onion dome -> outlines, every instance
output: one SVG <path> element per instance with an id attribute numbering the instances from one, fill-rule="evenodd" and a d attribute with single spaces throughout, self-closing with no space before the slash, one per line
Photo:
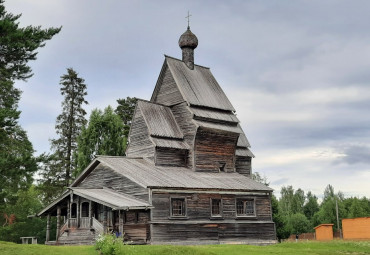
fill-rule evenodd
<path id="1" fill-rule="evenodd" d="M 198 40 L 196 36 L 192 33 L 189 26 L 188 26 L 187 30 L 181 35 L 178 42 L 181 49 L 186 47 L 194 49 L 198 46 Z"/>

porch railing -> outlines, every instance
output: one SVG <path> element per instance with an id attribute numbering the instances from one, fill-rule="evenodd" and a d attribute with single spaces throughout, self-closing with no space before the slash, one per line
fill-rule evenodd
<path id="1" fill-rule="evenodd" d="M 93 218 L 93 226 L 96 232 L 96 233 L 101 234 L 105 233 L 104 232 L 104 228 L 103 226 L 97 219 Z"/>
<path id="2" fill-rule="evenodd" d="M 77 218 L 70 218 L 69 221 L 69 228 L 77 228 Z"/>
<path id="3" fill-rule="evenodd" d="M 61 236 L 65 231 L 68 227 L 68 225 L 66 221 L 63 226 L 61 228 L 59 232 L 59 236 Z"/>

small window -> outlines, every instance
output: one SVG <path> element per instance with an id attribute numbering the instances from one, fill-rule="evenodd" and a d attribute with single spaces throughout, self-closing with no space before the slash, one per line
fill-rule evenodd
<path id="1" fill-rule="evenodd" d="M 219 164 L 219 168 L 220 172 L 225 172 L 225 169 L 226 163 L 224 163 L 220 162 Z"/>
<path id="2" fill-rule="evenodd" d="M 171 216 L 185 216 L 185 199 L 183 198 L 172 198 L 171 201 Z"/>
<path id="3" fill-rule="evenodd" d="M 237 216 L 255 216 L 255 204 L 254 199 L 238 199 L 236 202 L 236 210 Z"/>
<path id="4" fill-rule="evenodd" d="M 211 215 L 214 216 L 221 216 L 221 199 L 212 199 L 211 204 Z"/>

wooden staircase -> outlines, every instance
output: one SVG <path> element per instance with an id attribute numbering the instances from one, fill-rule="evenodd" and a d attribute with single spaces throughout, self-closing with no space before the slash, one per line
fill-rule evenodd
<path id="1" fill-rule="evenodd" d="M 92 228 L 78 228 L 74 227 L 70 228 L 67 228 L 67 224 L 66 222 L 62 228 L 61 227 L 60 235 L 57 242 L 53 243 L 56 245 L 91 245 L 95 243 L 95 241 L 99 234 L 103 233 L 103 227 L 101 223 L 100 222 L 93 218 L 93 224 Z"/>
<path id="2" fill-rule="evenodd" d="M 82 229 L 72 228 L 67 230 L 59 237 L 59 238 L 56 244 L 59 245 L 91 245 L 95 243 L 96 234 L 94 230 L 95 229 Z"/>

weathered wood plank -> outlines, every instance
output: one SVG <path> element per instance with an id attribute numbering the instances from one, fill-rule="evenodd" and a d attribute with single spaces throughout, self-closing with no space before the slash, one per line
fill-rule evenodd
<path id="1" fill-rule="evenodd" d="M 235 151 L 237 142 L 239 135 L 234 133 L 219 132 L 207 129 L 199 128 L 195 140 L 195 165 L 196 171 L 212 171 L 217 172 L 221 171 L 228 172 L 235 172 Z"/>
<path id="2" fill-rule="evenodd" d="M 117 173 L 104 164 L 99 164 L 81 183 L 78 187 L 89 188 L 98 188 L 107 187 L 120 192 L 137 197 L 146 201 L 148 201 L 148 190 L 137 184 L 126 177 Z"/>

